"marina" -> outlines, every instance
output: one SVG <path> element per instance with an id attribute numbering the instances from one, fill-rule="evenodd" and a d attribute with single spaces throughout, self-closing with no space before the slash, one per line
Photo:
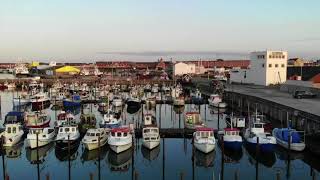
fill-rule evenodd
<path id="1" fill-rule="evenodd" d="M 157 175 L 158 179 L 240 179 L 244 178 L 255 179 L 267 179 L 271 176 L 278 179 L 297 179 L 306 178 L 315 179 L 319 176 L 320 164 L 312 160 L 314 155 L 308 150 L 301 152 L 291 152 L 277 145 L 273 151 L 263 155 L 254 148 L 250 148 L 244 143 L 238 148 L 228 148 L 227 144 L 221 145 L 218 131 L 228 127 L 227 117 L 234 110 L 230 108 L 218 108 L 211 106 L 207 102 L 193 105 L 191 101 L 183 106 L 175 106 L 171 104 L 160 103 L 150 107 L 148 103 L 142 104 L 136 112 L 127 112 L 127 106 L 116 107 L 122 119 L 120 124 L 127 125 L 131 124 L 135 127 L 131 147 L 125 148 L 120 154 L 118 150 L 112 150 L 105 140 L 100 143 L 104 146 L 88 150 L 84 140 L 73 143 L 62 145 L 56 141 L 43 146 L 39 143 L 37 148 L 28 148 L 28 141 L 25 134 L 22 140 L 16 146 L 4 147 L 2 152 L 3 164 L 3 177 L 14 179 L 26 178 L 53 179 L 59 178 L 72 179 L 106 179 L 110 178 L 133 179 L 149 179 Z M 214 149 L 206 153 L 199 151 L 193 144 L 192 136 L 196 129 L 189 129 L 185 127 L 185 122 L 189 112 L 199 113 L 202 122 L 208 129 L 198 129 L 205 132 L 211 128 L 216 141 Z M 160 139 L 159 144 L 149 149 L 143 145 L 142 127 L 146 116 L 154 117 L 159 130 Z M 84 114 L 92 113 L 96 118 L 96 128 L 104 116 L 98 110 L 98 104 L 88 102 L 68 111 L 74 114 L 75 121 L 80 122 L 80 117 Z M 22 107 L 13 105 L 13 97 L 22 92 L 5 91 L 1 93 L 1 115 L 3 122 L 7 113 L 13 110 L 19 111 Z M 61 111 L 59 107 L 53 109 L 54 103 L 44 109 L 50 116 L 50 127 L 57 126 L 56 119 Z M 119 128 L 122 133 L 127 132 Z M 232 128 L 226 130 L 232 132 Z M 114 133 L 120 131 L 114 129 Z M 32 107 L 27 105 L 27 109 Z"/>

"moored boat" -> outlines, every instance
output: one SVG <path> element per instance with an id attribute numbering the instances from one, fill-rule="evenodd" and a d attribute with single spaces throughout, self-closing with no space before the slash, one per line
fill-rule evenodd
<path id="1" fill-rule="evenodd" d="M 25 115 L 25 124 L 26 128 L 41 128 L 48 127 L 50 123 L 51 118 L 50 117 L 47 112 L 41 111 L 39 112 L 26 112 Z"/>
<path id="2" fill-rule="evenodd" d="M 62 126 L 64 127 L 59 127 L 57 136 L 55 142 L 56 140 L 56 148 L 63 150 L 67 150 L 69 145 L 71 149 L 78 146 L 80 141 L 80 134 L 77 126 Z"/>
<path id="3" fill-rule="evenodd" d="M 31 97 L 30 101 L 32 105 L 32 110 L 35 111 L 36 111 L 48 108 L 50 105 L 50 100 L 46 93 L 41 92 L 39 93 L 38 93 Z"/>
<path id="4" fill-rule="evenodd" d="M 29 133 L 27 135 L 27 147 L 29 147 L 32 149 L 41 147 L 47 145 L 52 142 L 54 141 L 55 136 L 55 132 L 54 128 L 49 128 L 50 127 L 46 128 L 33 128 L 29 129 Z"/>
<path id="5" fill-rule="evenodd" d="M 159 129 L 157 126 L 157 124 L 155 119 L 151 114 L 147 114 L 144 116 L 144 120 L 142 128 L 143 146 L 151 150 L 160 145 L 160 138 Z"/>
<path id="6" fill-rule="evenodd" d="M 107 142 L 109 131 L 109 129 L 103 128 L 98 128 L 94 129 L 88 129 L 83 139 L 82 138 L 82 143 L 83 143 L 86 149 L 91 150 L 96 149 L 105 145 Z"/>
<path id="7" fill-rule="evenodd" d="M 305 148 L 305 143 L 302 139 L 298 131 L 294 129 L 288 128 L 277 128 L 273 129 L 273 135 L 276 139 L 277 144 L 283 147 L 284 148 L 289 149 L 295 151 L 303 151 Z"/>
<path id="8" fill-rule="evenodd" d="M 0 137 L 3 137 L 3 146 L 13 146 L 19 143 L 21 140 L 24 133 L 23 128 L 21 124 L 13 123 L 15 124 L 6 124 L 5 129 L 0 135 Z"/>
<path id="9" fill-rule="evenodd" d="M 222 131 L 219 131 L 218 134 L 218 139 L 220 144 L 223 144 L 224 148 L 225 148 L 237 151 L 242 149 L 242 138 L 240 135 L 240 130 L 236 128 L 226 128 Z"/>
<path id="10" fill-rule="evenodd" d="M 214 131 L 212 128 L 201 127 L 203 128 L 196 128 L 196 130 L 193 135 L 193 143 L 196 148 L 197 149 L 202 152 L 204 153 L 208 153 L 214 150 L 215 148 L 216 140 L 215 142 Z"/>
<path id="11" fill-rule="evenodd" d="M 200 127 L 204 127 L 205 126 L 201 119 L 201 116 L 199 112 L 187 112 L 185 115 L 185 128 L 190 129 L 195 129 Z"/>
<path id="12" fill-rule="evenodd" d="M 113 128 L 109 134 L 108 139 L 108 143 L 111 150 L 117 153 L 120 153 L 125 151 L 132 147 L 132 133 L 129 127 L 121 127 L 117 128 Z"/>

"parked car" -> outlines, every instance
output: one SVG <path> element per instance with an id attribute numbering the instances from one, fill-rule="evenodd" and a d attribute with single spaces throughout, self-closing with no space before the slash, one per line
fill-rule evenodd
<path id="1" fill-rule="evenodd" d="M 296 90 L 293 94 L 293 97 L 298 99 L 305 98 L 315 98 L 316 96 L 317 95 L 309 91 L 300 90 Z"/>

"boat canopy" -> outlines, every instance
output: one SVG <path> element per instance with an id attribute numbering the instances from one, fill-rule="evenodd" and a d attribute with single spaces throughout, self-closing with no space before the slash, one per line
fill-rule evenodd
<path id="1" fill-rule="evenodd" d="M 224 131 L 241 131 L 237 128 L 224 128 Z"/>
<path id="2" fill-rule="evenodd" d="M 291 134 L 292 143 L 300 143 L 301 141 L 300 135 L 299 134 L 296 130 L 288 128 L 283 128 L 276 131 L 276 137 L 277 137 L 284 141 L 288 142 L 289 140 L 290 132 Z"/>
<path id="3" fill-rule="evenodd" d="M 212 128 L 204 127 L 200 127 L 195 129 L 197 130 L 195 131 L 214 131 L 214 129 Z"/>

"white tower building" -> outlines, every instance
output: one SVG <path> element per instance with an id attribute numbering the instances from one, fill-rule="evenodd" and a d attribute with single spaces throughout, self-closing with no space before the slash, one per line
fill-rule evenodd
<path id="1" fill-rule="evenodd" d="M 286 81 L 287 77 L 287 62 L 288 56 L 287 52 L 283 51 L 263 51 L 259 52 L 252 52 L 250 56 L 251 62 L 251 67 L 249 71 L 249 77 L 248 77 L 250 82 L 257 85 L 262 85 L 266 86 L 270 85 L 283 83 Z"/>

